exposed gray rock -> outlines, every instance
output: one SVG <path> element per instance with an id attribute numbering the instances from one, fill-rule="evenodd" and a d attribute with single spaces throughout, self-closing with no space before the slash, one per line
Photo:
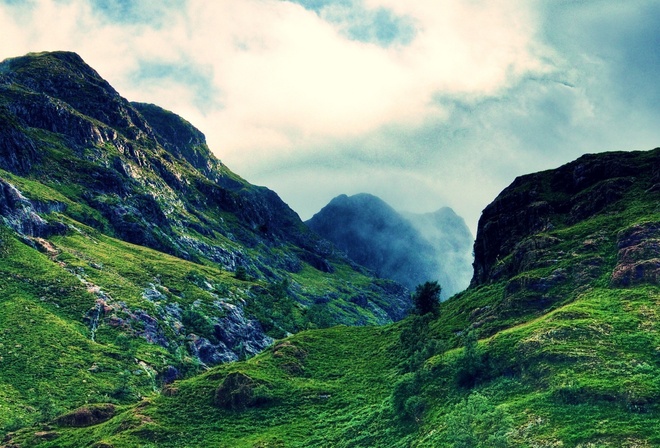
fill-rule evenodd
<path id="1" fill-rule="evenodd" d="M 205 364 L 209 366 L 236 361 L 240 358 L 238 355 L 230 349 L 221 341 L 214 344 L 209 341 L 208 339 L 192 334 L 188 336 L 189 343 L 188 344 L 191 354 Z"/>
<path id="2" fill-rule="evenodd" d="M 230 303 L 220 300 L 215 300 L 214 305 L 225 315 L 222 317 L 216 317 L 212 318 L 214 325 L 214 333 L 217 338 L 241 356 L 252 356 L 257 354 L 272 344 L 274 340 L 263 332 L 261 325 L 258 321 L 246 318 L 242 306 Z"/>
<path id="3" fill-rule="evenodd" d="M 22 195 L 20 191 L 12 184 L 0 178 L 0 216 L 5 224 L 24 236 L 40 237 L 44 238 L 54 234 L 63 234 L 68 230 L 67 226 L 61 223 L 55 222 L 48 222 L 37 213 L 38 208 L 45 211 L 52 210 L 59 210 L 63 209 L 64 205 L 59 203 L 49 208 L 45 203 L 41 203 L 37 206 L 32 202 Z"/>
<path id="4" fill-rule="evenodd" d="M 159 291 L 153 283 L 151 283 L 148 288 L 144 289 L 142 293 L 142 297 L 147 300 L 154 302 L 165 300 L 168 298 L 164 294 Z"/>

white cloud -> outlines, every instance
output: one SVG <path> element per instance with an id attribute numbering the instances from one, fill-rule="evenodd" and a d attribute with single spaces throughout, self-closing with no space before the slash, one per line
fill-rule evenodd
<path id="1" fill-rule="evenodd" d="M 468 2 L 396 2 L 385 0 L 369 0 L 368 6 L 390 8 L 397 13 L 411 17 L 418 28 L 417 36 L 409 46 L 396 46 L 386 49 L 377 45 L 349 40 L 332 25 L 301 6 L 289 2 L 255 0 L 189 1 L 185 10 L 170 14 L 162 27 L 132 24 L 114 24 L 103 18 L 82 0 L 66 2 L 45 0 L 36 3 L 27 22 L 19 30 L 5 12 L 4 17 L 15 43 L 3 45 L 2 52 L 8 56 L 30 50 L 71 49 L 79 52 L 127 95 L 135 93 L 143 99 L 161 103 L 172 95 L 161 95 L 172 88 L 134 91 L 125 78 L 140 60 L 156 61 L 174 64 L 193 63 L 213 68 L 215 88 L 225 93 L 224 109 L 210 115 L 229 124 L 215 123 L 222 135 L 212 136 L 222 147 L 223 154 L 249 150 L 251 144 L 268 144 L 269 137 L 277 147 L 283 142 L 296 143 L 293 137 L 340 136 L 362 133 L 391 122 L 421 122 L 425 116 L 440 112 L 430 100 L 434 92 L 488 95 L 508 85 L 511 76 L 543 68 L 531 46 L 530 12 L 523 9 Z M 230 135 L 236 127 L 249 135 Z M 263 135 L 253 143 L 253 135 Z"/>
<path id="2" fill-rule="evenodd" d="M 451 122 L 452 108 L 433 99 L 438 95 L 478 100 L 501 93 L 532 72 L 537 75 L 550 71 L 549 50 L 536 43 L 536 15 L 528 3 L 463 0 L 402 2 L 398 0 L 365 0 L 366 8 L 387 8 L 416 26 L 413 39 L 405 45 L 399 43 L 385 47 L 348 38 L 339 25 L 324 21 L 322 16 L 293 3 L 277 0 L 189 0 L 180 9 L 157 6 L 158 13 L 163 15 L 157 24 L 136 20 L 119 23 L 109 19 L 84 0 L 41 0 L 25 6 L 0 5 L 0 57 L 16 56 L 27 52 L 59 49 L 76 51 L 129 100 L 152 102 L 179 113 L 203 131 L 216 154 L 235 171 L 249 179 L 264 183 L 275 179 L 268 169 L 317 151 L 334 152 L 349 164 L 352 157 L 369 159 L 377 172 L 380 160 L 372 155 L 375 141 L 340 153 L 331 143 L 376 137 L 380 129 L 396 127 L 411 133 L 431 122 Z M 198 105 L 198 85 L 191 85 L 189 79 L 169 75 L 162 78 L 135 79 L 143 63 L 190 67 L 191 71 L 204 71 L 210 97 L 205 108 Z M 454 189 L 466 176 L 453 181 L 447 168 L 438 168 L 447 176 L 439 181 L 419 161 L 398 172 L 403 180 L 396 182 L 432 186 L 433 192 L 442 192 L 443 185 Z M 400 140 L 398 149 L 384 141 L 382 159 L 411 150 Z M 373 182 L 385 182 L 397 171 L 387 167 L 383 176 L 374 174 Z M 312 192 L 315 187 L 299 185 L 298 189 Z M 288 184 L 298 175 L 292 172 Z M 436 155 L 430 163 L 443 159 Z M 359 183 L 366 189 L 367 181 Z"/>

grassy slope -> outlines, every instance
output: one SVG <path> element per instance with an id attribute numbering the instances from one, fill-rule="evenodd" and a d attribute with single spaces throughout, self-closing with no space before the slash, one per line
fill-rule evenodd
<path id="1" fill-rule="evenodd" d="M 105 297 L 110 304 L 122 303 L 126 306 L 107 312 L 127 320 L 122 310 L 143 311 L 156 318 L 165 304 L 178 304 L 182 310 L 193 309 L 205 317 L 222 316 L 222 310 L 212 305 L 220 296 L 224 301 L 246 303 L 246 312 L 281 323 L 286 328 L 314 328 L 327 323 L 314 314 L 321 306 L 310 309 L 289 298 L 286 293 L 268 282 L 236 279 L 234 275 L 211 265 L 193 263 L 153 250 L 117 240 L 60 214 L 53 214 L 47 219 L 64 221 L 78 230 L 37 243 L 39 250 L 20 241 L 12 230 L 0 226 L 0 366 L 0 433 L 49 419 L 87 403 L 108 402 L 119 404 L 133 403 L 163 386 L 159 374 L 170 364 L 186 376 L 204 370 L 185 348 L 191 331 L 203 337 L 205 328 L 188 328 L 184 333 L 174 334 L 171 326 L 160 324 L 173 344 L 166 348 L 147 342 L 140 334 L 140 322 L 132 321 L 125 325 L 113 326 L 102 319 L 92 338 L 91 321 L 98 297 Z M 324 274 L 308 267 L 293 278 L 298 287 L 326 293 L 336 289 L 340 295 L 348 281 L 362 288 L 368 279 L 357 272 L 340 267 L 336 275 Z M 3 173 L 4 177 L 16 185 L 28 196 L 66 204 L 70 212 L 86 213 L 87 209 L 40 183 Z M 144 294 L 150 288 L 163 294 L 159 302 L 147 299 Z M 274 334 L 283 331 L 273 327 Z"/>
<path id="2" fill-rule="evenodd" d="M 159 143 L 121 125 L 111 128 L 110 122 L 126 123 L 129 104 L 98 89 L 100 80 L 63 66 L 46 53 L 15 62 L 17 72 L 29 68 L 37 79 L 51 84 L 51 76 L 65 77 L 74 88 L 60 92 L 72 107 L 3 78 L 0 88 L 0 129 L 26 138 L 15 154 L 32 169 L 0 171 L 1 180 L 11 183 L 40 210 L 57 210 L 41 217 L 69 225 L 69 233 L 42 240 L 23 237 L 0 225 L 0 441 L 6 432 L 51 419 L 84 404 L 103 402 L 126 405 L 153 393 L 163 385 L 161 376 L 168 366 L 174 366 L 184 378 L 204 370 L 188 348 L 196 334 L 213 341 L 213 319 L 226 313 L 216 302 L 244 305 L 245 317 L 258 319 L 269 336 L 282 337 L 291 332 L 343 323 L 364 324 L 392 321 L 381 309 L 355 303 L 362 298 L 387 308 L 376 292 L 392 286 L 385 281 L 382 289 L 372 288 L 372 278 L 350 267 L 340 258 L 329 258 L 336 272 L 324 273 L 307 264 L 312 252 L 299 259 L 290 253 L 303 253 L 293 238 L 310 234 L 294 213 L 263 188 L 250 185 L 213 158 L 205 160 L 209 153 L 201 134 L 185 122 L 185 132 L 199 133 L 200 143 L 181 157 L 169 153 Z M 120 234 L 107 209 L 126 206 L 123 224 L 137 224 L 154 238 L 151 247 L 167 246 L 173 254 L 183 255 L 170 244 L 178 236 L 192 236 L 199 242 L 237 256 L 246 264 L 247 274 L 244 281 L 184 243 L 182 250 L 190 250 L 195 263 L 113 238 Z M 264 239 L 248 220 L 222 208 L 235 203 L 240 209 L 254 207 L 253 213 L 271 212 L 276 223 L 283 225 L 282 235 Z M 156 318 L 170 345 L 163 347 L 145 340 L 147 322 L 137 319 L 142 312 Z M 164 321 L 163 308 L 176 304 L 187 319 Z M 158 207 L 174 217 L 168 231 L 157 226 Z M 159 111 L 162 126 L 179 125 L 182 120 L 167 111 Z M 106 124 L 74 108 L 81 105 L 96 116 L 110 115 L 115 118 Z M 95 317 L 106 303 L 113 305 L 95 327 Z M 17 118 L 13 110 L 29 110 L 32 121 Z M 212 195 L 225 192 L 227 203 L 214 204 Z M 134 176 L 120 176 L 115 168 L 119 163 Z M 93 132 L 106 133 L 105 143 L 93 139 Z M 301 271 L 287 266 L 287 261 L 299 263 Z M 203 167 L 201 171 L 189 163 L 184 156 Z M 271 199 L 276 209 L 262 202 Z M 229 185 L 225 191 L 217 185 Z"/>
<path id="3" fill-rule="evenodd" d="M 654 446 L 660 445 L 660 406 L 660 332 L 659 316 L 660 286 L 643 284 L 628 288 L 612 288 L 609 281 L 616 262 L 616 234 L 638 223 L 660 222 L 660 211 L 654 197 L 632 188 L 625 197 L 596 216 L 573 225 L 560 225 L 543 236 L 556 238 L 558 243 L 547 256 L 553 258 L 553 266 L 525 271 L 506 281 L 471 289 L 442 304 L 438 319 L 429 323 L 415 317 L 388 327 L 347 328 L 343 327 L 299 333 L 249 361 L 217 367 L 197 377 L 175 383 L 167 393 L 153 395 L 108 422 L 85 428 L 51 427 L 58 437 L 42 446 L 82 446 L 102 441 L 113 446 L 224 446 L 228 447 L 305 446 Z M 246 409 L 226 410 L 214 403 L 215 391 L 232 372 L 241 372 L 252 378 L 262 402 Z M 552 297 L 542 308 L 532 303 L 539 298 L 525 289 L 511 290 L 511 284 L 533 284 L 560 269 L 568 271 L 570 281 L 551 285 L 543 297 Z M 584 266 L 596 258 L 598 266 L 584 284 Z M 36 443 L 33 430 L 16 435 L 14 440 Z M 496 317 L 479 322 L 477 309 L 490 311 Z M 480 338 L 476 344 L 470 344 L 469 329 Z"/>
<path id="4" fill-rule="evenodd" d="M 465 349 L 448 350 L 431 358 L 417 374 L 402 375 L 397 363 L 405 353 L 398 344 L 400 330 L 411 322 L 382 328 L 337 328 L 301 333 L 287 339 L 288 353 L 281 345 L 246 362 L 222 366 L 197 377 L 176 383 L 174 396 L 154 395 L 109 422 L 87 428 L 56 428 L 59 438 L 42 446 L 81 446 L 102 441 L 116 447 L 128 446 L 188 447 L 345 446 L 499 446 L 552 446 L 655 446 L 660 443 L 657 399 L 660 393 L 660 372 L 657 349 L 660 344 L 656 311 L 660 295 L 658 287 L 642 287 L 633 291 L 594 289 L 577 300 L 531 322 L 508 329 L 478 343 L 477 352 L 488 357 L 488 371 L 471 388 L 457 385 Z M 226 410 L 214 405 L 214 395 L 223 378 L 231 372 L 243 372 L 264 385 L 267 403 L 244 410 Z M 395 411 L 397 381 L 416 376 L 421 385 L 415 393 L 427 406 L 418 419 Z M 494 434 L 507 434 L 500 439 L 487 439 Z"/>
<path id="5" fill-rule="evenodd" d="M 0 261 L 0 299 L 3 303 L 0 312 L 2 335 L 0 350 L 4 367 L 0 373 L 3 390 L 0 412 L 0 427 L 10 429 L 35 420 L 47 419 L 87 402 L 112 401 L 116 402 L 133 401 L 140 395 L 152 393 L 158 382 L 135 364 L 138 359 L 159 372 L 166 365 L 183 366 L 187 363 L 172 352 L 133 336 L 127 329 L 100 325 L 92 342 L 90 323 L 85 317 L 94 307 L 98 296 L 93 292 L 99 289 L 135 308 L 151 311 L 154 305 L 142 297 L 142 293 L 157 273 L 163 284 L 180 289 L 180 295 L 189 301 L 213 299 L 208 292 L 187 279 L 191 272 L 201 272 L 225 287 L 234 296 L 240 299 L 244 286 L 224 272 L 192 264 L 158 252 L 114 240 L 93 232 L 53 238 L 49 253 L 42 253 L 18 241 L 11 232 L 3 228 L 1 238 L 3 255 Z M 127 394 L 121 394 L 121 386 L 126 386 Z M 129 334 L 127 341 L 120 337 Z"/>

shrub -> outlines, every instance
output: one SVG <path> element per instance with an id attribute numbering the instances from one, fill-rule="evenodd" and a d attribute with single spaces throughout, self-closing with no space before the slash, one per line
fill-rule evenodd
<path id="1" fill-rule="evenodd" d="M 478 349 L 476 336 L 471 331 L 465 336 L 464 343 L 464 352 L 457 362 L 455 374 L 457 383 L 460 387 L 471 388 L 484 378 L 486 374 L 486 367 L 481 354 Z"/>
<path id="2" fill-rule="evenodd" d="M 413 316 L 406 327 L 404 327 L 399 337 L 398 351 L 397 355 L 401 361 L 399 365 L 402 372 L 413 372 L 421 368 L 425 361 L 433 356 L 446 350 L 446 344 L 442 341 L 433 338 L 429 326 L 432 319 L 431 313 L 423 316 Z"/>
<path id="3" fill-rule="evenodd" d="M 273 350 L 273 358 L 277 360 L 280 368 L 284 371 L 292 375 L 301 375 L 304 371 L 304 362 L 308 354 L 305 350 L 293 344 L 289 340 L 276 344 Z"/>
<path id="4" fill-rule="evenodd" d="M 205 316 L 191 306 L 182 312 L 181 321 L 188 333 L 192 333 L 209 338 L 209 339 L 213 338 L 214 328 Z"/>
<path id="5" fill-rule="evenodd" d="M 70 427 L 84 427 L 98 424 L 108 420 L 114 416 L 115 412 L 115 407 L 111 404 L 99 404 L 95 405 L 83 406 L 69 413 L 63 415 L 55 419 L 55 423 L 61 426 Z"/>
<path id="6" fill-rule="evenodd" d="M 246 268 L 242 266 L 238 266 L 235 272 L 235 278 L 242 281 L 247 281 L 248 277 Z"/>
<path id="7" fill-rule="evenodd" d="M 419 395 L 421 391 L 421 379 L 419 373 L 408 373 L 403 375 L 394 385 L 391 399 L 394 411 L 397 415 L 403 419 L 413 419 L 419 422 L 426 407 L 426 403 Z"/>
<path id="8" fill-rule="evenodd" d="M 215 403 L 220 407 L 229 410 L 236 411 L 240 411 L 263 404 L 269 401 L 271 397 L 268 390 L 265 385 L 261 384 L 246 374 L 241 372 L 233 372 L 228 374 L 220 385 L 216 390 L 215 397 Z"/>
<path id="9" fill-rule="evenodd" d="M 505 448 L 513 446 L 508 437 L 513 425 L 511 417 L 501 409 L 496 407 L 485 397 L 478 393 L 473 393 L 464 400 L 455 405 L 453 409 L 446 417 L 447 430 L 445 434 L 446 440 L 450 446 L 457 448 L 487 447 L 492 448 Z"/>
<path id="10" fill-rule="evenodd" d="M 427 405 L 425 400 L 417 395 L 415 395 L 405 400 L 404 405 L 404 414 L 408 417 L 413 419 L 417 422 L 420 422 Z"/>

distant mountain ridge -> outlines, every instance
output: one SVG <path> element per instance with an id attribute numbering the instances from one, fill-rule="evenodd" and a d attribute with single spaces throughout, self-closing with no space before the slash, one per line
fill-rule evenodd
<path id="1" fill-rule="evenodd" d="M 428 281 L 439 281 L 443 289 L 441 298 L 445 299 L 468 287 L 472 271 L 470 255 L 473 239 L 464 221 L 448 207 L 426 214 L 399 213 L 381 199 L 373 195 L 364 193 L 351 196 L 339 195 L 305 223 L 313 230 L 346 252 L 352 260 L 371 269 L 379 276 L 395 280 L 412 290 L 421 283 Z"/>

